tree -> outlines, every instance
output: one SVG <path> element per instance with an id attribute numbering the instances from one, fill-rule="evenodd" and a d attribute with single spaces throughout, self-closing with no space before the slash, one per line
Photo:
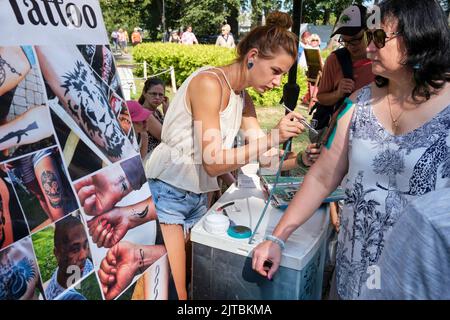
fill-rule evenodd
<path id="1" fill-rule="evenodd" d="M 151 4 L 152 0 L 100 0 L 100 5 L 103 12 L 103 16 L 107 30 L 110 32 L 115 29 L 124 28 L 130 33 L 134 27 L 142 25 L 142 14 L 144 14 L 146 10 L 145 9 Z"/>
<path id="2" fill-rule="evenodd" d="M 237 14 L 241 6 L 241 0 L 186 0 L 181 19 L 179 19 L 179 23 L 184 27 L 192 25 L 194 29 L 194 32 L 200 35 L 217 35 L 221 26 L 231 18 L 231 20 L 237 21 Z"/>

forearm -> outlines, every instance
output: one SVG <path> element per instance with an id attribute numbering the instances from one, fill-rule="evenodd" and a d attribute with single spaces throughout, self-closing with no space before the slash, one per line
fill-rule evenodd
<path id="1" fill-rule="evenodd" d="M 0 74 L 3 74 L 4 76 L 0 78 L 0 96 L 16 87 L 25 77 L 28 72 L 31 68 L 29 63 L 25 55 L 20 47 L 0 47 Z"/>
<path id="2" fill-rule="evenodd" d="M 142 246 L 138 248 L 138 273 L 142 273 L 156 261 L 163 256 L 166 252 L 165 246 L 163 245 L 149 245 L 145 246 Z"/>
<path id="3" fill-rule="evenodd" d="M 316 211 L 321 205 L 323 201 L 339 184 L 338 179 L 329 178 L 324 174 L 317 174 L 317 170 L 314 170 L 306 175 L 303 184 L 289 205 L 280 221 L 274 230 L 273 235 L 284 240 L 285 241 L 297 228 L 305 223 Z"/>
<path id="4" fill-rule="evenodd" d="M 311 179 L 307 177 L 303 183 L 301 188 L 289 205 L 285 212 L 285 213 L 273 232 L 275 236 L 286 241 L 293 232 L 310 218 L 321 204 L 323 199 L 329 194 L 324 187 L 319 184 L 310 183 Z M 312 185 L 315 189 L 311 189 Z"/>
<path id="5" fill-rule="evenodd" d="M 217 176 L 236 170 L 249 163 L 256 160 L 259 160 L 263 155 L 266 152 L 276 144 L 271 134 L 268 134 L 252 141 L 244 146 L 227 150 L 211 150 L 206 146 L 203 157 L 203 165 L 210 176 Z"/>
<path id="6" fill-rule="evenodd" d="M 134 153 L 133 147 L 122 130 L 110 106 L 107 98 L 101 87 L 101 85 L 79 51 L 74 46 L 72 51 L 68 48 L 55 51 L 49 47 L 36 47 L 36 51 L 41 62 L 42 70 L 44 76 L 49 85 L 69 114 L 74 120 L 84 131 L 99 147 L 104 152 L 107 157 L 113 161 L 119 160 L 128 155 Z"/>
<path id="7" fill-rule="evenodd" d="M 130 225 L 130 229 L 134 228 L 147 222 L 156 220 L 157 218 L 156 212 L 151 196 L 149 198 L 143 201 L 133 205 L 125 207 L 119 208 L 124 212 L 126 216 L 129 216 Z"/>
<path id="8" fill-rule="evenodd" d="M 0 126 L 0 150 L 4 150 L 16 146 L 34 143 L 52 135 L 52 131 L 51 126 L 48 125 L 49 119 L 49 113 L 46 106 L 40 106 L 32 108 L 12 121 Z"/>
<path id="9" fill-rule="evenodd" d="M 332 106 L 334 105 L 342 98 L 337 90 L 334 91 L 325 93 L 319 93 L 317 96 L 317 98 L 320 104 L 328 106 Z"/>

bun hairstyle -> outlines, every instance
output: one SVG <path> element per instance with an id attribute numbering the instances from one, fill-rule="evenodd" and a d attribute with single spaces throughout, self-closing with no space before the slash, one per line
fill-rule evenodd
<path id="1" fill-rule="evenodd" d="M 264 59 L 272 59 L 278 50 L 282 49 L 288 53 L 293 59 L 297 59 L 298 49 L 298 37 L 293 32 L 289 31 L 293 24 L 292 18 L 287 13 L 276 11 L 269 14 L 266 19 L 266 25 L 257 27 L 252 30 L 239 43 L 237 47 L 238 62 L 244 62 L 247 53 L 254 48 L 258 50 L 258 56 Z"/>
<path id="2" fill-rule="evenodd" d="M 287 30 L 291 28 L 292 28 L 293 22 L 292 18 L 287 14 L 279 11 L 275 11 L 275 12 L 270 13 L 266 19 L 266 25 L 268 26 L 272 26 L 286 29 Z"/>

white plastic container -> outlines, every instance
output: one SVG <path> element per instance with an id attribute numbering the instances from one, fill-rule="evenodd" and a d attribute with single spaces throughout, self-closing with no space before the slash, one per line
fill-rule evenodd
<path id="1" fill-rule="evenodd" d="M 282 254 L 281 266 L 271 282 L 252 271 L 251 264 L 252 251 L 257 244 L 261 242 L 265 235 L 271 233 L 282 216 L 283 212 L 270 206 L 262 222 L 256 235 L 254 243 L 249 244 L 249 239 L 238 239 L 232 238 L 226 234 L 215 235 L 208 232 L 204 229 L 203 222 L 211 214 L 216 214 L 215 209 L 232 201 L 236 204 L 226 208 L 228 215 L 232 221 L 238 225 L 244 225 L 254 230 L 265 205 L 261 188 L 247 189 L 242 189 L 232 186 L 219 200 L 214 206 L 191 231 L 193 257 L 192 276 L 192 299 L 278 299 L 282 300 L 313 299 L 321 299 L 322 291 L 322 281 L 326 248 L 326 241 L 329 225 L 329 216 L 327 207 L 323 206 L 302 226 L 293 233 L 286 243 L 286 247 Z"/>

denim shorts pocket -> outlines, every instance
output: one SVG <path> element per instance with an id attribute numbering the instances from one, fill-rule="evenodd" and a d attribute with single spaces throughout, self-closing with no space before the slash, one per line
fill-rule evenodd
<path id="1" fill-rule="evenodd" d="M 163 182 L 159 181 L 160 187 L 160 191 L 161 191 L 159 196 L 162 198 L 173 201 L 185 201 L 188 195 L 188 192 L 170 185 Z"/>

